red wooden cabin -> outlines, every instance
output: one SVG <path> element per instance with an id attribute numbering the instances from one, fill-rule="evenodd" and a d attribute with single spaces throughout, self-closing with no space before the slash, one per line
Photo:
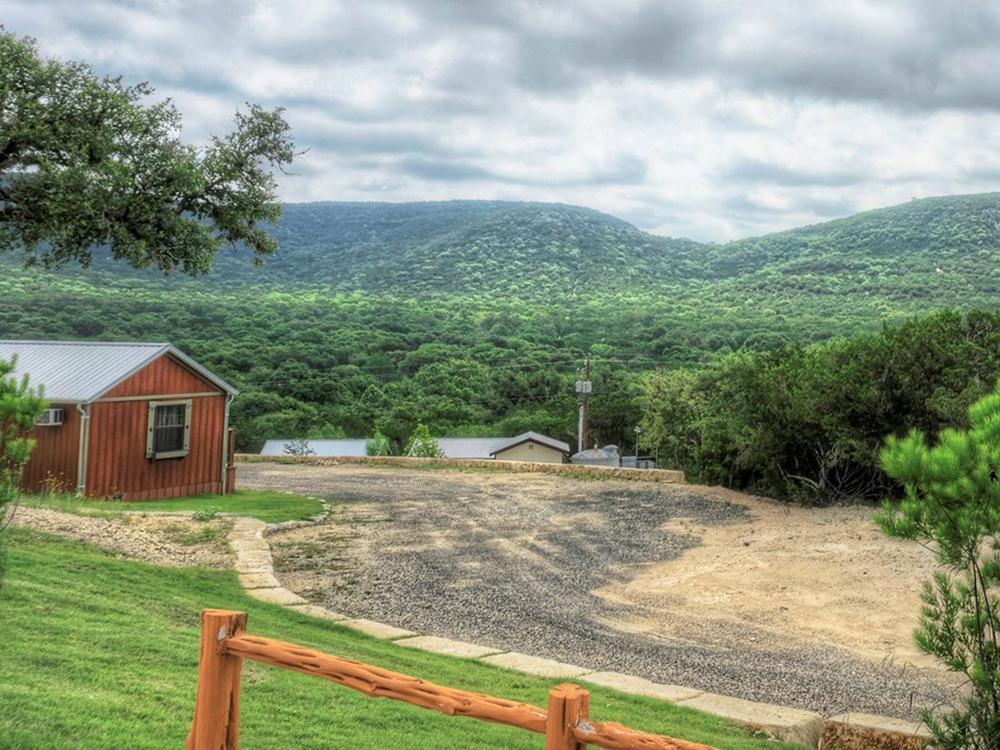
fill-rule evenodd
<path id="1" fill-rule="evenodd" d="M 0 359 L 15 359 L 15 377 L 28 376 L 30 385 L 40 387 L 51 408 L 31 434 L 38 441 L 22 477 L 22 489 L 33 492 L 50 488 L 96 497 L 141 500 L 177 497 L 192 494 L 229 492 L 233 489 L 232 442 L 228 425 L 229 407 L 238 391 L 169 344 L 37 341 L 0 341 Z"/>

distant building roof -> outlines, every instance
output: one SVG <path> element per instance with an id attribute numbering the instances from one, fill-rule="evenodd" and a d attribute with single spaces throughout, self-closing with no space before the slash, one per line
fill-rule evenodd
<path id="1" fill-rule="evenodd" d="M 513 437 L 506 438 L 500 437 L 472 438 L 435 438 L 435 441 L 443 451 L 446 458 L 465 459 L 491 459 L 497 453 L 525 442 L 532 441 L 566 453 L 570 450 L 567 444 L 541 434 L 529 431 Z"/>
<path id="2" fill-rule="evenodd" d="M 436 442 L 443 452 L 446 458 L 463 459 L 490 459 L 492 455 L 491 447 L 503 438 L 434 438 Z"/>
<path id="3" fill-rule="evenodd" d="M 554 439 L 539 433 L 529 431 L 517 436 L 510 438 L 504 439 L 492 446 L 491 454 L 495 454 L 529 441 L 533 441 L 559 451 L 567 455 L 571 450 L 568 444 Z"/>
<path id="4" fill-rule="evenodd" d="M 169 354 L 195 372 L 234 396 L 239 392 L 169 343 L 36 341 L 0 340 L 0 359 L 8 360 L 17 357 L 13 375 L 18 378 L 28 375 L 30 385 L 44 388 L 44 398 L 52 402 L 88 403 L 95 400 L 162 355 Z"/>
<path id="5" fill-rule="evenodd" d="M 367 439 L 317 439 L 303 441 L 313 453 L 309 454 L 321 457 L 338 457 L 361 456 L 367 455 Z M 260 453 L 264 456 L 275 456 L 288 455 L 285 451 L 287 444 L 298 441 L 290 440 L 271 439 L 266 441 Z"/>

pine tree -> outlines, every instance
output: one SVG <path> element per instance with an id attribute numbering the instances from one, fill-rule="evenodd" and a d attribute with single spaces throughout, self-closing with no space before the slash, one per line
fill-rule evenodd
<path id="1" fill-rule="evenodd" d="M 888 536 L 913 540 L 934 549 L 942 570 L 924 585 L 922 614 L 914 637 L 919 648 L 937 658 L 950 669 L 967 677 L 971 690 L 945 711 L 934 715 L 925 710 L 924 720 L 944 749 L 1000 750 L 1000 624 L 997 600 L 1000 593 L 1000 389 L 969 407 L 969 430 L 942 430 L 935 445 L 930 445 L 922 432 L 913 430 L 904 438 L 890 438 L 880 457 L 885 472 L 903 485 L 905 496 L 901 502 L 886 501 L 876 520 Z"/>
<path id="2" fill-rule="evenodd" d="M 2 534 L 11 521 L 13 508 L 19 493 L 21 471 L 27 461 L 36 442 L 27 435 L 33 428 L 46 406 L 38 392 L 30 387 L 26 377 L 19 380 L 12 376 L 14 363 L 0 360 L 0 583 L 2 579 L 4 555 Z"/>

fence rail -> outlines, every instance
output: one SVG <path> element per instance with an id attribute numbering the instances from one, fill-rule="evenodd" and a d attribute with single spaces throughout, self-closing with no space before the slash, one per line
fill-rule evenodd
<path id="1" fill-rule="evenodd" d="M 244 613 L 210 609 L 203 611 L 197 694 L 193 723 L 186 743 L 187 750 L 237 750 L 239 734 L 239 696 L 242 659 L 246 659 L 325 679 L 373 697 L 389 698 L 453 716 L 460 716 L 506 725 L 544 735 L 546 750 L 584 750 L 588 744 L 612 750 L 715 750 L 706 745 L 637 731 L 612 722 L 591 723 L 589 717 L 589 692 L 575 685 L 559 685 L 550 691 L 547 711 L 530 705 L 442 686 L 420 679 L 280 641 L 245 634 L 246 617 Z"/>

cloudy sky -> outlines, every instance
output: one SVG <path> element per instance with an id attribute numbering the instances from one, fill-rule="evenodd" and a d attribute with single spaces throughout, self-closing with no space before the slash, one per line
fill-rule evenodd
<path id="1" fill-rule="evenodd" d="M 916 197 L 998 189 L 1000 170 L 1000 2 L 955 0 L 712 1 L 579 0 L 574 2 L 439 0 L 334 2 L 298 0 L 3 0 L 0 20 L 10 32 L 36 37 L 45 54 L 88 61 L 101 73 L 120 73 L 131 81 L 148 80 L 184 112 L 186 137 L 194 141 L 226 129 L 236 108 L 246 101 L 285 106 L 299 146 L 308 149 L 280 185 L 283 200 L 433 200 L 459 198 L 540 200 L 582 204 L 617 215 L 657 234 L 723 240 L 819 221 Z"/>

